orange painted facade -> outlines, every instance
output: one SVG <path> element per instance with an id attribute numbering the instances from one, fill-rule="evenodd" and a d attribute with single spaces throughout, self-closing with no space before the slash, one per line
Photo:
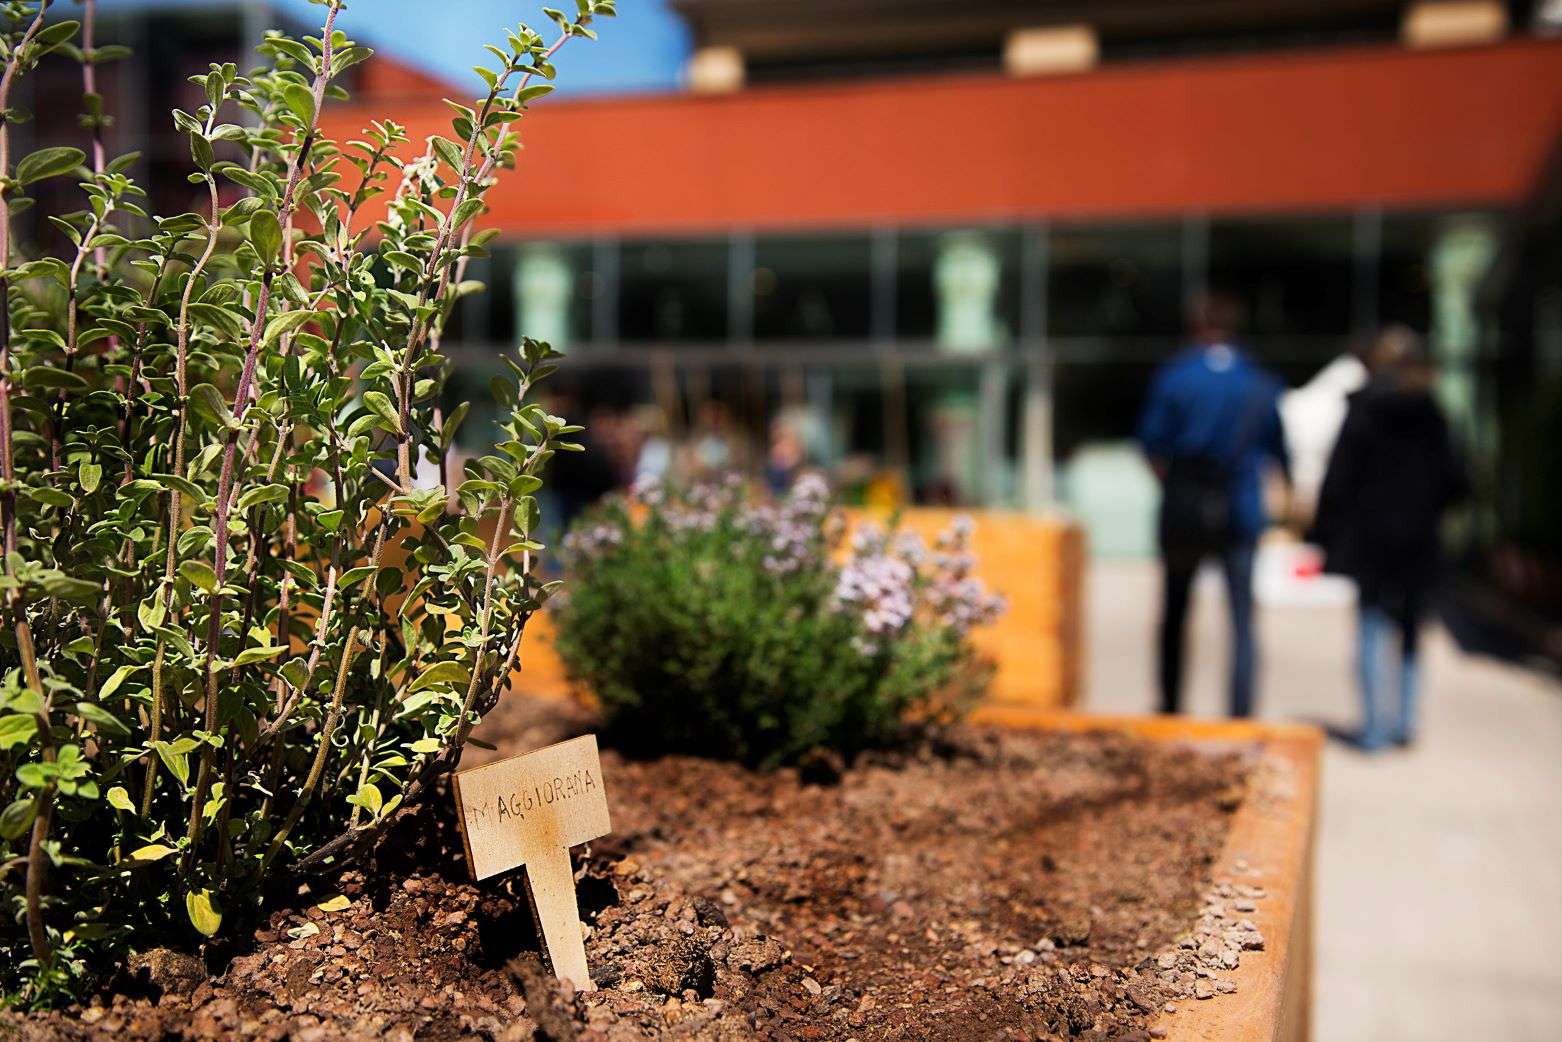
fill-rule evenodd
<path id="1" fill-rule="evenodd" d="M 951 77 L 754 89 L 723 97 L 680 95 L 541 103 L 526 122 L 522 171 L 491 196 L 493 222 L 512 234 L 576 235 L 705 231 L 1172 214 L 1336 210 L 1370 204 L 1391 208 L 1510 204 L 1524 198 L 1562 129 L 1562 41 L 1516 40 L 1488 47 L 1432 52 L 1382 48 L 1140 64 L 1057 78 Z M 432 97 L 372 111 L 337 106 L 328 130 L 351 137 L 370 115 L 389 115 L 407 124 L 414 140 L 448 130 L 448 110 Z"/>

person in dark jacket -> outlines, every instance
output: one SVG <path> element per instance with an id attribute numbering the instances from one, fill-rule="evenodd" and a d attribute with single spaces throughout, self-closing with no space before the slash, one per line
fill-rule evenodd
<path id="1" fill-rule="evenodd" d="M 1466 494 L 1466 479 L 1445 418 L 1432 394 L 1433 372 L 1420 339 L 1406 327 L 1390 327 L 1379 336 L 1368 361 L 1373 375 L 1365 388 L 1353 394 L 1322 485 L 1312 540 L 1324 549 L 1326 570 L 1354 578 L 1359 590 L 1359 675 L 1364 708 L 1359 744 L 1366 751 L 1414 741 L 1418 688 L 1418 633 L 1436 585 L 1441 563 L 1440 523 L 1446 510 Z M 1390 642 L 1398 636 L 1398 656 L 1392 655 Z"/>
<path id="2" fill-rule="evenodd" d="M 1264 468 L 1274 463 L 1289 477 L 1289 461 L 1277 405 L 1281 383 L 1251 361 L 1235 342 L 1243 311 L 1237 300 L 1218 292 L 1197 296 L 1188 310 L 1192 344 L 1163 366 L 1154 379 L 1139 426 L 1139 441 L 1163 488 L 1158 537 L 1164 566 L 1164 599 L 1159 638 L 1159 673 L 1162 713 L 1180 712 L 1186 623 L 1195 575 L 1202 560 L 1217 559 L 1225 572 L 1231 624 L 1230 714 L 1239 718 L 1252 715 L 1258 652 L 1253 627 L 1253 576 L 1257 542 L 1267 523 L 1261 486 Z"/>

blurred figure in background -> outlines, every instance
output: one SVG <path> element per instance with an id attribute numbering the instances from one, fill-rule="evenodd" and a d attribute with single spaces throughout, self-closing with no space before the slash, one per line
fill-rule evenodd
<path id="1" fill-rule="evenodd" d="M 770 425 L 770 440 L 765 459 L 764 480 L 767 491 L 773 496 L 783 496 L 801 472 L 807 460 L 806 446 L 803 435 L 792 417 L 784 413 L 773 418 Z"/>
<path id="2" fill-rule="evenodd" d="M 1267 462 L 1276 463 L 1289 480 L 1289 461 L 1277 405 L 1281 384 L 1250 361 L 1234 342 L 1242 321 L 1241 304 L 1225 294 L 1205 293 L 1194 299 L 1188 313 L 1192 345 L 1161 368 L 1152 384 L 1139 429 L 1140 444 L 1162 484 L 1159 538 L 1164 570 L 1164 601 L 1159 644 L 1160 711 L 1173 714 L 1181 710 L 1186 623 L 1194 579 L 1201 561 L 1212 557 L 1222 564 L 1227 587 L 1231 630 L 1230 715 L 1244 718 L 1253 712 L 1257 651 L 1253 628 L 1253 571 L 1257 540 L 1266 525 L 1262 500 L 1262 472 Z"/>
<path id="3" fill-rule="evenodd" d="M 697 410 L 692 442 L 688 447 L 688 460 L 684 469 L 688 478 L 696 481 L 717 477 L 742 465 L 734 445 L 735 437 L 731 415 L 725 403 L 716 399 L 706 399 Z"/>
<path id="4" fill-rule="evenodd" d="M 1303 527 L 1313 518 L 1328 462 L 1344 421 L 1350 396 L 1364 387 L 1369 378 L 1367 362 L 1375 338 L 1368 334 L 1353 338 L 1347 350 L 1317 373 L 1306 384 L 1282 394 L 1280 408 L 1291 464 L 1291 521 Z"/>
<path id="5" fill-rule="evenodd" d="M 669 436 L 667 419 L 661 407 L 653 404 L 644 404 L 633 408 L 631 415 L 631 424 L 634 430 L 637 443 L 634 468 L 634 479 L 646 478 L 664 482 L 670 478 L 673 464 L 674 446 Z"/>
<path id="6" fill-rule="evenodd" d="M 1434 374 L 1420 339 L 1406 327 L 1388 327 L 1376 340 L 1369 357 L 1370 383 L 1352 397 L 1320 494 L 1312 540 L 1324 549 L 1326 570 L 1353 577 L 1359 588 L 1359 673 L 1364 707 L 1359 743 L 1364 750 L 1377 750 L 1391 742 L 1407 746 L 1415 737 L 1418 687 L 1417 636 L 1436 585 L 1441 556 L 1440 523 L 1444 512 L 1467 493 L 1466 479 L 1445 418 L 1431 393 Z M 1391 643 L 1398 638 L 1398 655 L 1392 654 Z"/>

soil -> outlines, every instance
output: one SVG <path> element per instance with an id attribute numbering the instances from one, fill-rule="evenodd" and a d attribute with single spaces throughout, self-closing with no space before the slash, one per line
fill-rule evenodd
<path id="1" fill-rule="evenodd" d="M 369 865 L 300 893 L 264 923 L 238 952 L 149 952 L 85 1007 L 30 1016 L 0 1015 L 0 1039 L 265 1039 L 538 1040 L 604 1042 L 637 1039 L 925 1040 L 1022 1039 L 1146 1040 L 1165 1034 L 1155 1020 L 1166 1010 L 1235 990 L 1225 974 L 1265 941 L 1243 916 L 1265 893 L 1251 881 L 1212 881 L 1211 868 L 1255 771 L 1252 750 L 1215 754 L 1109 734 L 1028 734 L 960 729 L 843 767 L 825 756 L 801 769 L 759 775 L 729 764 L 685 758 L 629 762 L 606 750 L 602 760 L 615 832 L 575 856 L 595 992 L 577 994 L 545 971 L 517 875 L 470 884 L 448 796 L 405 818 Z M 590 728 L 578 709 L 516 700 L 498 710 L 480 733 L 505 751 L 528 750 Z"/>

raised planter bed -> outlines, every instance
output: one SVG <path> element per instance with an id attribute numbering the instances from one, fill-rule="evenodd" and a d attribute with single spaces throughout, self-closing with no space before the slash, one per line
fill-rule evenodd
<path id="1" fill-rule="evenodd" d="M 807 769 L 758 776 L 728 764 L 686 759 L 628 762 L 606 752 L 603 765 L 616 831 L 578 864 L 595 993 L 576 996 L 541 972 L 515 876 L 478 886 L 467 883 L 449 803 L 442 800 L 397 832 L 368 872 L 330 880 L 277 913 L 239 951 L 209 952 L 207 966 L 161 955 L 90 1008 L 1 1023 L 34 1038 L 296 1038 L 571 1039 L 1080 1039 L 1299 1040 L 1307 1038 L 1310 874 L 1318 736 L 1308 728 L 1154 720 L 1111 720 L 987 709 L 972 727 L 895 752 L 869 755 L 841 775 L 825 760 Z M 591 723 L 558 703 L 514 702 L 484 727 L 503 752 L 536 747 Z"/>
<path id="2" fill-rule="evenodd" d="M 1007 609 L 994 624 L 981 627 L 971 635 L 977 650 L 995 664 L 988 697 L 996 703 L 1036 709 L 1065 709 L 1077 706 L 1083 681 L 1083 578 L 1086 559 L 1085 535 L 1078 525 L 1063 519 L 1000 511 L 965 511 L 935 508 L 913 508 L 900 513 L 900 524 L 931 541 L 959 515 L 973 519 L 972 550 L 977 562 L 976 574 L 1007 601 Z M 570 691 L 564 667 L 552 645 L 553 627 L 546 609 L 529 621 L 520 658 L 522 668 L 512 674 L 512 690 L 540 697 L 563 698 Z M 849 513 L 854 521 L 866 515 L 859 511 Z"/>
<path id="3" fill-rule="evenodd" d="M 1273 789 L 1252 794 L 1234 812 L 1226 841 L 1211 870 L 1214 881 L 1258 880 L 1267 893 L 1248 915 L 1267 941 L 1260 957 L 1246 958 L 1228 976 L 1238 989 L 1217 1002 L 1181 1003 L 1176 1013 L 1163 1016 L 1156 1024 L 1170 1039 L 1233 1042 L 1306 1042 L 1311 1036 L 1314 871 L 1319 773 L 1323 736 L 1316 727 L 1293 724 L 1158 717 L 1111 717 L 1028 711 L 988 705 L 977 712 L 975 722 L 1012 728 L 1076 731 L 1106 727 L 1160 743 L 1188 743 L 1207 748 L 1237 745 L 1257 748 L 1278 771 Z"/>

